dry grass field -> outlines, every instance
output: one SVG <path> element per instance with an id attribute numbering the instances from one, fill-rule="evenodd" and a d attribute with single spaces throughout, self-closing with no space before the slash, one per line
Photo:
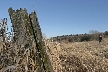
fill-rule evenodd
<path id="1" fill-rule="evenodd" d="M 51 61 L 52 67 L 53 65 L 54 72 L 108 72 L 108 39 L 104 39 L 99 45 L 98 41 L 81 42 L 69 43 L 63 43 L 53 42 L 46 40 L 45 41 L 46 47 L 46 51 L 49 56 L 49 57 Z M 31 55 L 30 52 L 29 48 L 25 49 L 26 48 L 15 48 L 17 47 L 13 44 L 4 44 L 1 40 L 0 45 L 0 72 L 32 72 L 36 72 L 36 67 L 35 60 L 34 60 L 29 56 Z M 32 57 L 33 55 L 34 57 L 33 53 L 34 55 L 36 53 L 34 47 L 35 49 L 35 44 L 33 42 L 33 50 Z M 13 71 L 8 71 L 11 69 Z"/>
<path id="2" fill-rule="evenodd" d="M 47 51 L 48 54 L 52 63 L 53 67 L 55 72 L 108 72 L 108 39 L 103 39 L 103 40 L 99 45 L 98 41 L 81 42 L 70 43 L 66 43 L 50 42 L 46 41 Z"/>

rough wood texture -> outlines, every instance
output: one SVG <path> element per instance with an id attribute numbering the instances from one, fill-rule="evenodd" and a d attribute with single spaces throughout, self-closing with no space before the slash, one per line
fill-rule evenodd
<path id="1" fill-rule="evenodd" d="M 8 70 L 9 72 L 9 70 L 14 71 L 14 70 L 18 72 L 53 72 L 52 66 L 50 62 L 49 58 L 46 52 L 46 48 L 44 42 L 42 40 L 42 34 L 41 29 L 39 25 L 38 19 L 36 15 L 36 12 L 32 12 L 32 13 L 28 15 L 27 10 L 25 9 L 20 8 L 20 10 L 16 10 L 16 11 L 11 8 L 8 9 L 8 10 L 12 24 L 14 35 L 13 40 L 10 42 L 1 42 L 5 44 L 1 44 L 2 47 L 1 48 L 0 66 L 0 70 L 4 72 Z"/>

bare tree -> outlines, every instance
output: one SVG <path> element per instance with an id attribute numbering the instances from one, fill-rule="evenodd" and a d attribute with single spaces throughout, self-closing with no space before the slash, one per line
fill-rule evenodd
<path id="1" fill-rule="evenodd" d="M 101 33 L 99 31 L 95 30 L 91 30 L 90 29 L 89 34 L 96 34 Z"/>

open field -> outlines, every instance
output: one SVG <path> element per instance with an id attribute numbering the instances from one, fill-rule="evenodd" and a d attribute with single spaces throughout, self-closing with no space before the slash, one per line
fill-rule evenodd
<path id="1" fill-rule="evenodd" d="M 53 67 L 55 72 L 108 72 L 108 39 L 103 39 L 103 40 L 99 45 L 98 41 L 83 42 L 67 43 L 66 43 L 50 42 L 46 41 L 47 50 L 48 56 L 49 54 L 50 59 L 52 62 Z"/>
<path id="2" fill-rule="evenodd" d="M 99 45 L 98 41 L 83 42 L 67 43 L 63 43 L 53 42 L 46 40 L 45 39 L 46 50 L 47 54 L 48 54 L 51 61 L 52 67 L 53 65 L 54 72 L 108 72 L 108 39 L 104 39 Z M 1 41 L 0 53 L 0 72 L 4 72 L 10 69 L 13 69 L 13 71 L 18 72 L 36 72 L 37 67 L 36 64 L 36 58 L 34 61 L 29 55 L 34 56 L 36 52 L 34 48 L 35 48 L 35 44 L 34 42 L 32 46 L 33 50 L 32 54 L 30 54 L 30 50 L 28 47 L 27 49 L 23 48 L 15 48 L 17 47 L 13 44 L 5 44 L 2 42 Z"/>

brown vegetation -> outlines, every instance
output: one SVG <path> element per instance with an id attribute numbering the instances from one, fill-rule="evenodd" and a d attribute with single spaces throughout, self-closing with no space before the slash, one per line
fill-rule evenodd
<path id="1" fill-rule="evenodd" d="M 46 48 L 47 47 L 46 51 L 49 56 L 49 57 L 51 61 L 52 67 L 53 65 L 54 72 L 108 72 L 108 39 L 104 39 L 99 45 L 98 41 L 81 42 L 70 43 L 66 43 L 52 42 L 47 40 L 43 40 L 45 41 Z M 35 63 L 30 56 L 31 55 L 30 52 L 29 48 L 25 49 L 26 48 L 16 48 L 14 43 L 5 43 L 1 41 L 0 46 L 1 46 L 0 55 L 0 72 L 3 72 L 11 70 L 12 71 L 19 72 L 26 72 L 30 71 L 32 72 L 36 72 L 37 67 Z M 36 47 L 35 46 L 34 42 L 32 45 L 32 48 Z M 33 56 L 34 53 L 32 53 L 32 57 Z M 35 52 L 35 49 L 34 50 Z"/>
<path id="2" fill-rule="evenodd" d="M 66 43 L 50 42 L 46 41 L 47 45 L 46 43 L 47 47 L 47 52 L 49 56 L 51 61 L 52 61 L 53 68 L 55 72 L 108 72 L 108 39 L 104 39 L 102 42 L 102 43 L 99 44 L 98 41 L 81 42 L 70 43 Z"/>

